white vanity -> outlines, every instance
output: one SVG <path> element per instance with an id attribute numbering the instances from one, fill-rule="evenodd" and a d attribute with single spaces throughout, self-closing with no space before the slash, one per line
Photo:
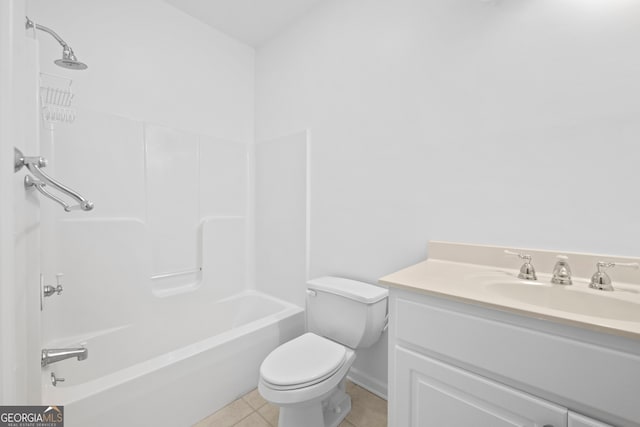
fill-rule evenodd
<path id="1" fill-rule="evenodd" d="M 609 292 L 589 288 L 589 280 L 599 260 L 629 265 L 638 259 L 565 253 L 573 273 L 573 285 L 554 285 L 550 283 L 557 252 L 528 251 L 537 270 L 537 281 L 518 279 L 519 259 L 504 255 L 505 248 L 430 242 L 428 260 L 382 278 L 381 283 L 389 286 L 390 333 L 389 342 L 389 427 L 500 427 L 504 426 L 567 427 L 640 426 L 640 271 L 627 269 L 609 271 L 615 291 Z"/>

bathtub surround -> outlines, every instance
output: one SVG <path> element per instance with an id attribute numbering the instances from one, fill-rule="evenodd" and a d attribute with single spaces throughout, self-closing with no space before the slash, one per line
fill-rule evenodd
<path id="1" fill-rule="evenodd" d="M 161 296 L 186 290 L 185 286 L 197 287 L 204 274 L 223 274 L 230 288 L 239 289 L 245 287 L 246 262 L 245 258 L 247 211 L 247 148 L 245 144 L 177 131 L 145 124 L 146 214 L 152 254 L 152 279 L 154 292 Z M 204 252 L 207 247 L 223 248 L 227 251 L 218 251 L 218 258 Z M 204 270 L 204 263 L 217 262 L 217 268 Z M 235 275 L 225 274 L 230 268 Z"/>
<path id="2" fill-rule="evenodd" d="M 65 36 L 76 41 L 74 48 L 93 67 L 85 73 L 69 72 L 64 75 L 73 78 L 79 117 L 73 126 L 59 127 L 42 149 L 57 160 L 51 162 L 51 169 L 75 182 L 89 181 L 90 187 L 102 202 L 90 218 L 118 218 L 124 221 L 150 220 L 152 261 L 155 267 L 143 274 L 153 276 L 202 267 L 201 247 L 212 240 L 202 234 L 215 231 L 216 226 L 208 223 L 212 217 L 246 217 L 245 207 L 236 203 L 233 196 L 248 198 L 246 188 L 246 148 L 242 159 L 219 144 L 233 141 L 245 145 L 253 139 L 253 49 L 203 24 L 162 1 L 148 0 L 134 2 L 122 1 L 90 4 L 71 0 L 56 3 L 34 0 L 28 2 L 28 11 L 32 20 L 45 19 L 50 25 L 65 29 Z M 162 198 L 164 188 L 157 188 L 157 176 L 145 176 L 145 171 L 153 173 L 152 165 L 171 150 L 154 150 L 162 142 L 149 139 L 166 137 L 173 132 L 175 146 L 194 138 L 199 139 L 200 156 L 208 159 L 206 167 L 185 166 L 178 174 L 184 178 L 177 197 L 189 197 L 189 203 L 171 205 L 171 197 Z M 174 225 L 182 215 L 190 216 L 189 230 L 177 239 L 180 246 L 163 253 L 164 242 L 176 235 L 166 235 L 166 219 Z M 226 162 L 223 171 L 232 174 L 235 166 L 242 177 L 232 176 L 232 185 L 224 189 L 207 181 L 230 178 L 212 170 L 220 166 L 220 162 Z M 173 289 L 174 283 L 159 279 L 153 284 L 160 293 Z M 181 52 L 181 58 L 189 58 L 189 67 L 167 55 L 166 51 Z M 60 74 L 60 68 L 42 60 L 42 71 Z M 44 256 L 46 275 L 54 274 L 59 270 Z M 235 242 L 229 245 L 234 254 L 240 250 L 249 251 L 250 245 L 242 238 L 242 248 L 237 249 Z M 202 273 L 179 278 L 194 283 L 202 279 Z M 170 207 L 174 214 L 159 218 L 159 208 Z M 234 206 L 216 206 L 216 198 L 220 196 Z M 224 218 L 237 231 L 239 218 Z M 99 162 L 75 162 L 80 157 L 84 159 L 101 158 Z M 119 184 L 104 182 L 115 174 Z M 109 278 L 122 283 L 129 281 L 118 276 Z M 243 274 L 236 276 L 235 281 L 244 281 Z M 129 277 L 141 275 L 133 269 Z M 48 46 L 49 40 L 42 40 L 43 47 Z M 192 144 L 191 158 L 196 155 Z M 147 203 L 158 204 L 147 209 Z"/>
<path id="3" fill-rule="evenodd" d="M 45 208 L 54 233 L 43 241 L 45 270 L 50 279 L 57 272 L 65 273 L 66 290 L 63 297 L 45 300 L 43 339 L 47 342 L 110 328 L 144 319 L 157 298 L 198 290 L 199 297 L 220 300 L 249 287 L 246 281 L 246 222 L 247 148 L 245 144 L 223 140 L 110 115 L 79 109 L 78 120 L 73 126 L 61 127 L 43 138 L 43 144 L 51 146 L 52 158 L 51 172 L 66 182 L 81 183 L 83 190 L 104 208 L 91 213 L 79 212 L 65 213 L 51 203 Z M 76 162 L 78 158 L 84 159 L 99 158 L 100 162 Z M 101 301 L 100 308 L 88 306 L 87 301 Z M 111 307 L 118 307 L 118 316 L 114 317 Z"/>
<path id="4" fill-rule="evenodd" d="M 201 263 L 197 252 L 196 231 L 199 220 L 199 191 L 201 183 L 199 179 L 199 171 L 207 166 L 206 159 L 199 160 L 198 136 L 152 125 L 145 125 L 145 152 L 146 220 L 152 247 L 152 277 L 156 283 L 164 281 L 171 283 L 176 279 L 177 283 L 184 282 L 197 282 Z"/>
<path id="5" fill-rule="evenodd" d="M 47 61 L 51 40 L 40 39 L 41 71 L 72 78 L 78 117 L 73 125 L 56 125 L 54 132 L 45 131 L 32 152 L 49 158 L 48 173 L 91 196 L 97 207 L 89 214 L 65 213 L 48 200 L 32 212 L 42 217 L 41 243 L 42 267 L 30 264 L 35 272 L 42 271 L 50 284 L 58 272 L 65 273 L 63 295 L 46 299 L 43 313 L 31 316 L 43 325 L 42 334 L 32 327 L 37 344 L 28 353 L 34 360 L 29 371 L 40 378 L 30 386 L 36 401 L 53 400 L 70 408 L 69 426 L 105 423 L 120 411 L 136 419 L 143 411 L 177 404 L 188 389 L 197 395 L 154 425 L 181 425 L 180 416 L 192 423 L 256 386 L 258 362 L 276 345 L 301 333 L 300 308 L 279 320 L 260 309 L 268 306 L 268 295 L 258 307 L 240 303 L 226 319 L 229 332 L 216 329 L 224 324 L 214 313 L 196 309 L 200 303 L 223 316 L 222 301 L 249 295 L 253 286 L 247 280 L 247 260 L 253 244 L 249 237 L 248 144 L 253 141 L 254 50 L 190 17 L 161 1 L 117 1 L 104 3 L 65 1 L 55 3 L 28 0 L 26 13 L 37 23 L 41 19 L 56 28 L 64 28 L 65 37 L 73 41 L 76 53 L 92 66 L 85 74 L 63 70 Z M 81 345 L 86 344 L 90 354 L 88 360 L 59 362 L 40 372 L 38 349 Z M 128 348 L 132 343 L 147 343 L 129 366 L 111 348 Z M 168 387 L 175 385 L 176 393 L 153 394 L 156 378 Z M 67 380 L 54 388 L 48 383 L 51 372 Z M 189 67 L 166 52 L 181 52 L 180 58 L 189 58 Z M 37 292 L 38 279 L 28 281 L 27 288 Z M 16 185 L 14 191 L 18 197 L 27 197 L 23 188 Z M 170 329 L 185 328 L 169 340 Z M 244 334 L 244 339 L 232 340 L 228 334 Z M 29 200 L 36 203 L 42 200 L 31 193 Z M 36 66 L 32 80 L 38 82 Z M 152 340 L 154 328 L 160 335 Z M 194 274 L 174 274 L 189 270 Z"/>

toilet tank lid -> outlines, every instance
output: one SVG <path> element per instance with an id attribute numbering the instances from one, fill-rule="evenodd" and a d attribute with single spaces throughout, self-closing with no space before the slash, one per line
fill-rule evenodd
<path id="1" fill-rule="evenodd" d="M 367 283 L 339 277 L 326 276 L 307 281 L 308 289 L 335 294 L 367 304 L 372 304 L 385 299 L 388 295 L 388 290 L 384 288 Z"/>

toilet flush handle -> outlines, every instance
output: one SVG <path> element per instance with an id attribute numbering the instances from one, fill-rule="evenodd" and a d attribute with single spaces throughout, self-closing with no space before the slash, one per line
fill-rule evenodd
<path id="1" fill-rule="evenodd" d="M 306 291 L 307 295 L 311 297 L 315 297 L 317 296 L 317 292 L 316 291 L 311 289 L 307 289 Z"/>

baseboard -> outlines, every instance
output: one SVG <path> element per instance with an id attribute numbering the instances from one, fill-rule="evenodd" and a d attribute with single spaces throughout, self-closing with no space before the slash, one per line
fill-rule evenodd
<path id="1" fill-rule="evenodd" d="M 362 387 L 385 400 L 387 400 L 387 384 L 382 382 L 367 375 L 363 373 L 357 369 L 352 367 L 349 372 L 347 378 L 356 384 Z"/>

